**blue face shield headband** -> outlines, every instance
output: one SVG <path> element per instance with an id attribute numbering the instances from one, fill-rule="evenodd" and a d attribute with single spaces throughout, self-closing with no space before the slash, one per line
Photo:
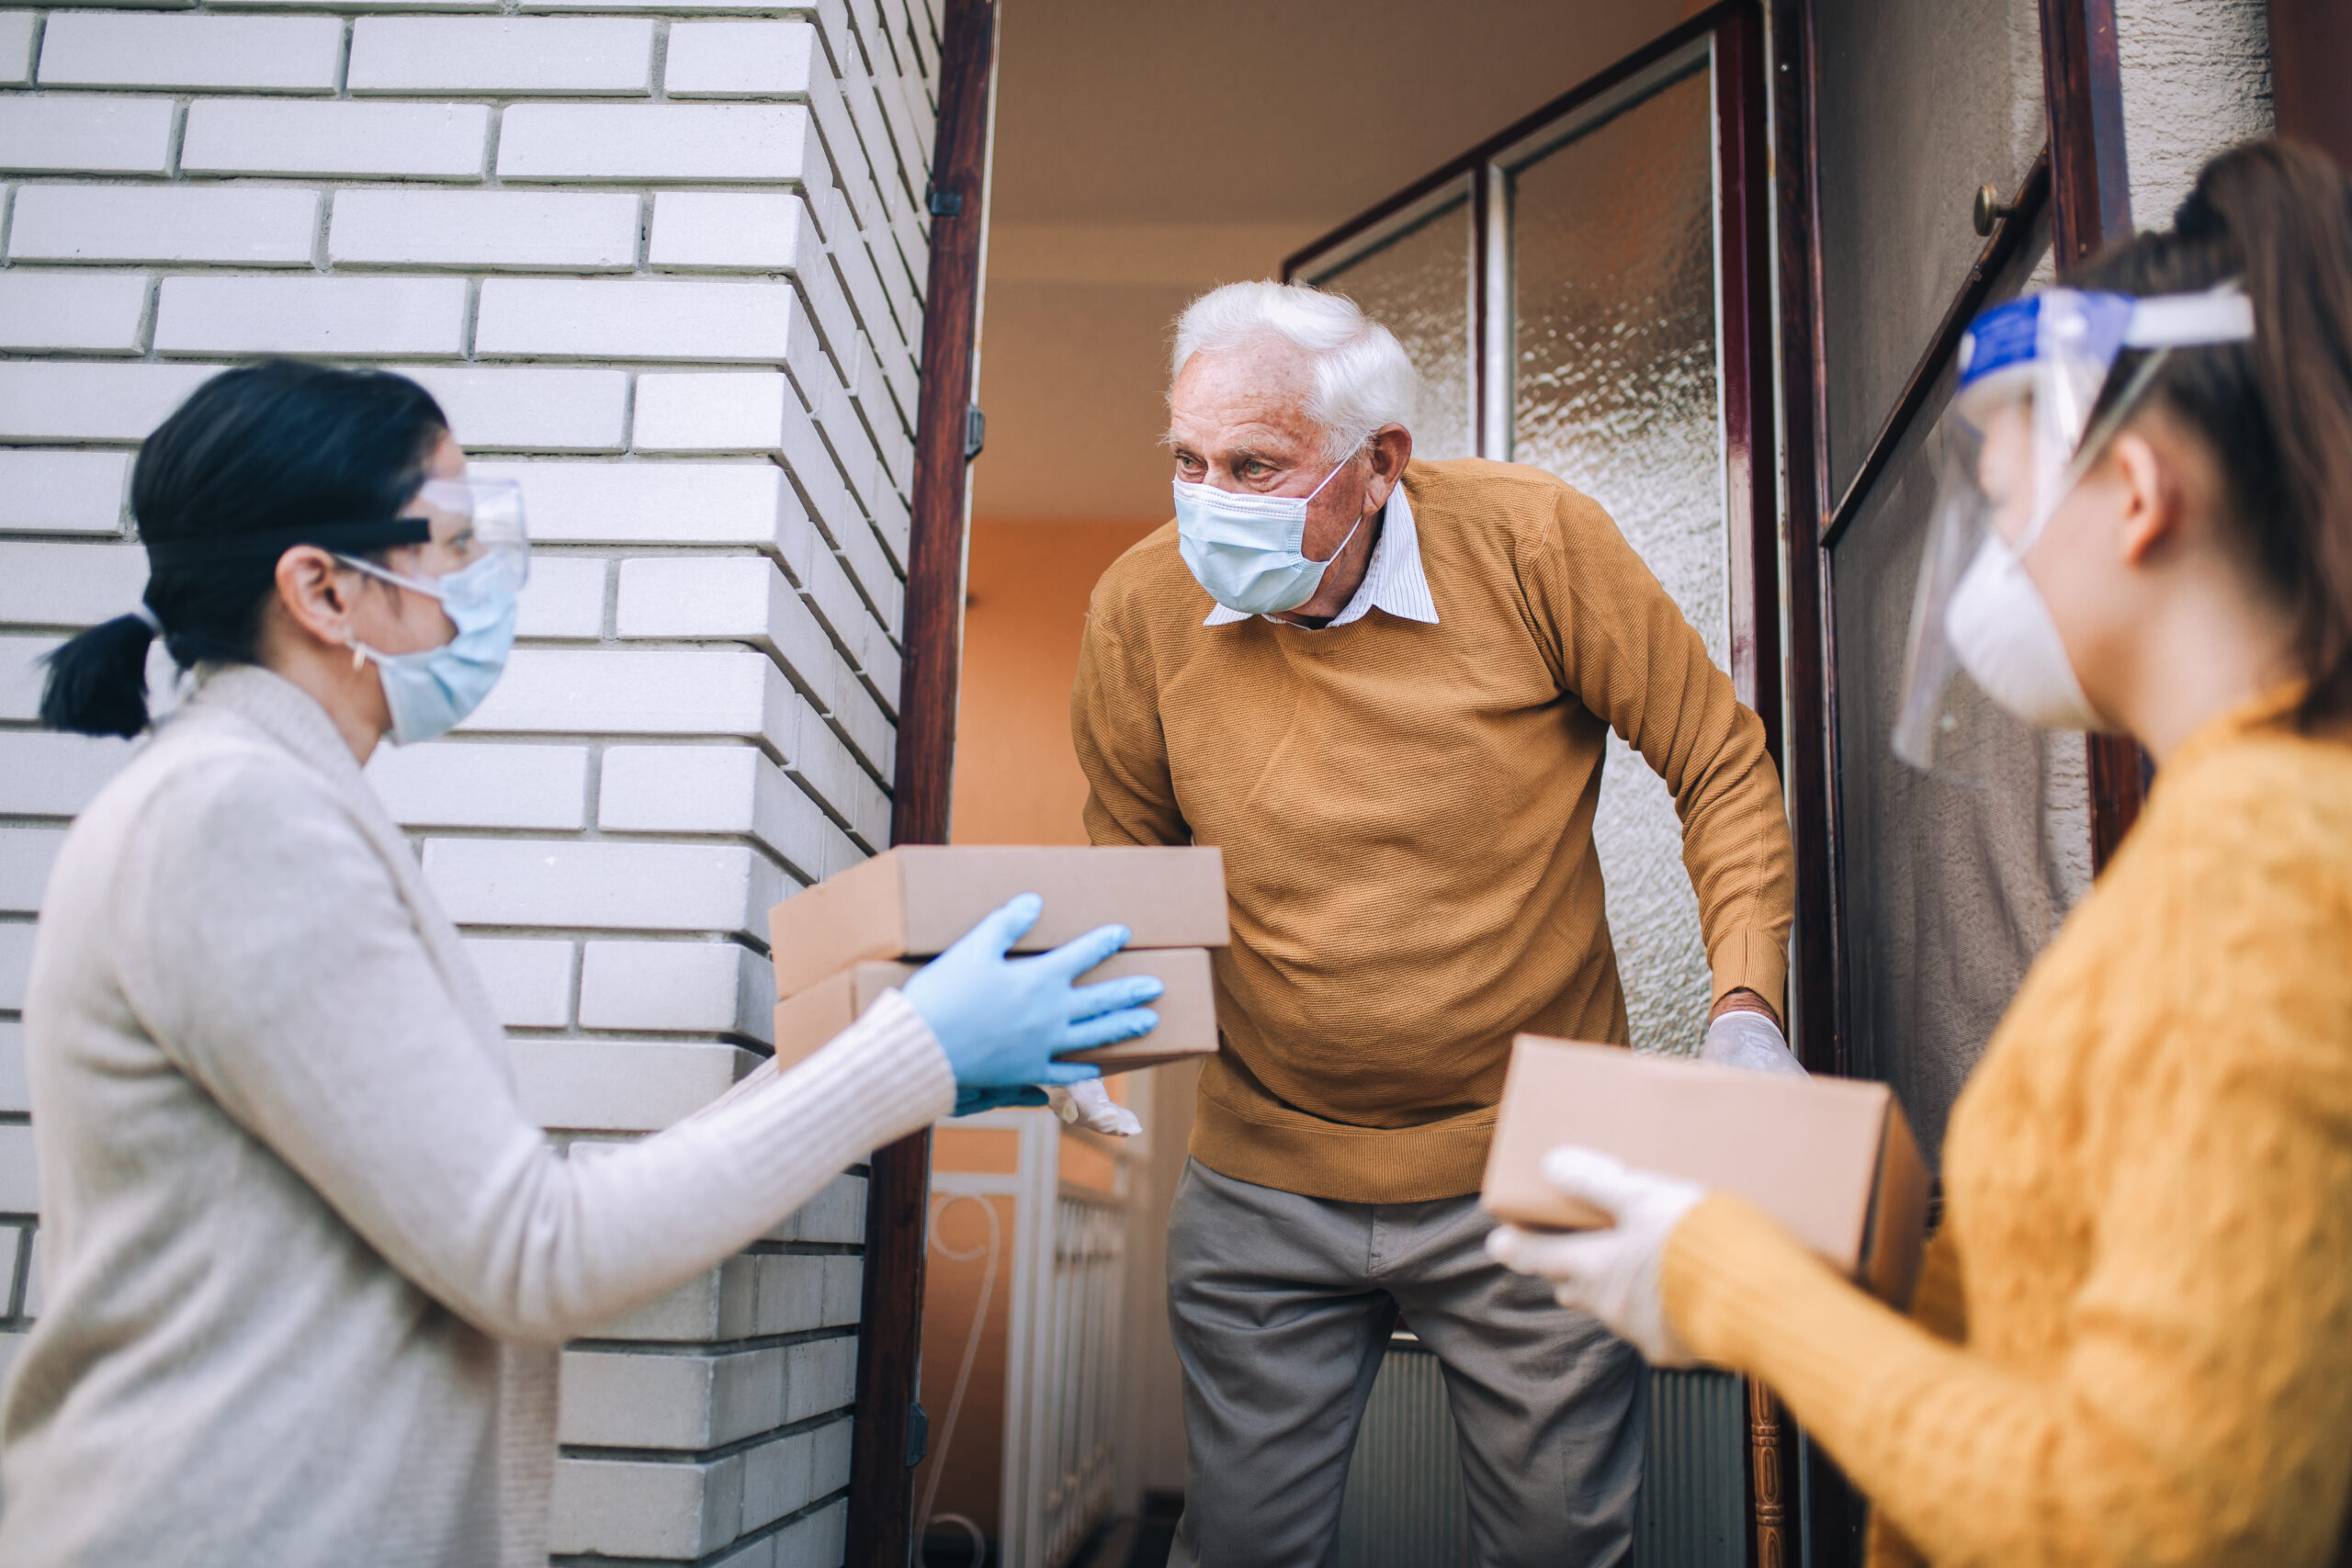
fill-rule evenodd
<path id="1" fill-rule="evenodd" d="M 2045 729 L 2106 728 L 2079 685 L 2050 612 L 2024 563 L 2056 512 L 2140 406 L 2173 353 L 2252 339 L 2255 326 L 2250 301 L 2232 284 L 2204 294 L 2140 297 L 2052 288 L 1980 313 L 1959 345 L 1957 389 L 1940 427 L 1942 472 L 1917 591 L 1893 749 L 1907 763 L 1965 782 L 1991 764 L 2001 742 L 1991 721 L 1997 709 Z M 2143 355 L 2120 386 L 2111 386 L 2118 362 L 2128 350 Z"/>

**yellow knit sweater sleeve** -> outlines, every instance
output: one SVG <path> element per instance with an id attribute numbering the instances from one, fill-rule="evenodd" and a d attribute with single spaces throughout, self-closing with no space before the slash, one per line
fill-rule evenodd
<path id="1" fill-rule="evenodd" d="M 1948 1173 L 1956 1222 L 1986 1170 L 2003 1161 L 2075 1172 L 2075 1190 L 2007 1198 L 2026 1213 L 1960 1227 L 2001 1238 L 2002 1256 L 1968 1258 L 1966 1346 L 1939 1338 L 1836 1278 L 1757 1209 L 1721 1193 L 1702 1201 L 1671 1238 L 1662 1276 L 1670 1319 L 1698 1354 L 1766 1380 L 1900 1532 L 1935 1563 L 2098 1568 L 2109 1564 L 2320 1565 L 2335 1560 L 2352 1474 L 2352 915 L 2340 771 L 2318 778 L 2283 744 L 2235 748 L 2159 795 L 2107 881 L 2036 970 L 1954 1118 Z M 2037 1281 L 2067 1280 L 2057 1302 L 2034 1300 Z M 2030 1318 L 2055 1325 L 2041 1337 L 2004 1331 Z M 2010 1281 L 2007 1292 L 1979 1288 L 1987 1271 Z"/>
<path id="2" fill-rule="evenodd" d="M 1683 858 L 1696 897 L 1716 997 L 1746 987 L 1783 1010 L 1788 935 L 1793 914 L 1793 856 L 1779 777 L 1758 716 L 1738 700 L 1729 675 L 1713 662 L 1701 635 L 1600 504 L 1565 485 L 1540 530 L 1521 542 L 1517 565 L 1535 634 L 1561 684 L 1644 757 L 1669 788 L 1683 829 Z"/>

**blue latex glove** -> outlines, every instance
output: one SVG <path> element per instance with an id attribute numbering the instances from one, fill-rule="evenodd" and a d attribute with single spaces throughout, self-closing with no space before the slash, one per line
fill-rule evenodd
<path id="1" fill-rule="evenodd" d="M 1050 1101 L 1045 1089 L 1033 1086 L 1016 1088 L 959 1089 L 952 1116 L 959 1118 L 1001 1108 L 1046 1106 Z"/>
<path id="2" fill-rule="evenodd" d="M 1157 1025 L 1157 1015 L 1141 1006 L 1158 997 L 1164 987 L 1157 978 L 1140 976 L 1079 987 L 1072 982 L 1121 948 L 1130 933 L 1117 926 L 1102 927 L 1044 954 L 1012 960 L 1005 954 L 1035 924 L 1044 905 L 1038 895 L 1023 894 L 984 919 L 953 946 L 907 981 L 901 994 L 929 1025 L 949 1058 L 960 1090 L 1074 1083 L 1101 1076 L 1098 1066 L 1057 1062 L 1057 1054 L 1104 1045 L 1143 1035 Z"/>

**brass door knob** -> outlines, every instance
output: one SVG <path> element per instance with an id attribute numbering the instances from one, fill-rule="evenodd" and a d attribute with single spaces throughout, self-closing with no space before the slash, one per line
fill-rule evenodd
<path id="1" fill-rule="evenodd" d="M 1984 237 L 1989 237 L 1999 222 L 2017 214 L 2019 209 L 2015 204 L 2004 202 L 1997 188 L 1991 184 L 1981 185 L 1974 196 L 1973 207 L 1973 220 L 1975 232 Z"/>

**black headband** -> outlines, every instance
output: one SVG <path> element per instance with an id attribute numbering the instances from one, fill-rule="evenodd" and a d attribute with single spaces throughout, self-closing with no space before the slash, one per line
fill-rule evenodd
<path id="1" fill-rule="evenodd" d="M 347 554 L 428 541 L 431 523 L 424 517 L 397 517 L 375 520 L 300 526 L 247 534 L 215 535 L 144 543 L 152 570 L 262 558 L 274 558 L 296 545 L 310 545 Z"/>

